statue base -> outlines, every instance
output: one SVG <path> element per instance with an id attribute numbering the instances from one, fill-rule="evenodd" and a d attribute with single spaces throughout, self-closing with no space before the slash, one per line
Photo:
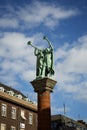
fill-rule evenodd
<path id="1" fill-rule="evenodd" d="M 55 85 L 57 82 L 54 80 L 50 78 L 43 78 L 39 79 L 36 79 L 32 81 L 31 82 L 31 83 L 33 87 L 35 92 L 39 92 L 47 90 L 51 92 L 53 92 L 53 89 Z"/>

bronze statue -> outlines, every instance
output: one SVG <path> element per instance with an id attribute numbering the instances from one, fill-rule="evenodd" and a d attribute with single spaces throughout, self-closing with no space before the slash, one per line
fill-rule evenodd
<path id="1" fill-rule="evenodd" d="M 50 76 L 54 75 L 54 71 L 53 60 L 53 46 L 52 45 L 46 36 L 43 37 L 43 38 L 45 41 L 46 39 L 49 45 L 49 47 L 44 49 L 40 49 L 34 46 L 30 40 L 27 44 L 32 46 L 35 50 L 34 51 L 35 56 L 37 56 L 37 60 L 36 71 L 36 79 L 38 79 L 46 77 L 52 77 Z"/>

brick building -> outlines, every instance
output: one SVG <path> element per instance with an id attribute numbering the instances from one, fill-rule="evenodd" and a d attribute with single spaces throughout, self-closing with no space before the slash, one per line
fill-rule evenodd
<path id="1" fill-rule="evenodd" d="M 20 92 L 12 88 L 2 84 L 1 82 L 0 85 L 0 130 L 37 130 L 37 108 L 36 104 L 32 102 L 24 95 Z"/>

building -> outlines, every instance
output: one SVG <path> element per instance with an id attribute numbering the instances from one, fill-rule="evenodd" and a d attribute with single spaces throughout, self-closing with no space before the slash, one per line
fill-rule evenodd
<path id="1" fill-rule="evenodd" d="M 51 118 L 51 130 L 87 130 L 87 124 L 82 120 L 80 120 L 76 121 L 63 115 L 53 115 Z"/>
<path id="2" fill-rule="evenodd" d="M 20 92 L 16 90 L 1 83 L 0 84 L 0 130 L 37 130 L 37 105 L 31 101 L 24 95 Z"/>
<path id="3" fill-rule="evenodd" d="M 30 100 L 22 93 L 8 86 L 1 83 L 0 84 L 0 130 L 37 130 L 37 123 L 38 125 L 37 118 L 38 114 L 37 105 L 38 104 L 34 103 Z M 51 116 L 51 130 L 87 130 L 87 124 L 82 120 L 80 120 L 76 121 L 70 118 L 63 115 L 55 115 Z"/>

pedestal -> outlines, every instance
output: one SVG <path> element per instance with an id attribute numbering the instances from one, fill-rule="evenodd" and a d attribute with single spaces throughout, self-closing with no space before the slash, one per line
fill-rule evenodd
<path id="1" fill-rule="evenodd" d="M 53 80 L 48 78 L 42 78 L 44 79 L 35 80 L 31 82 L 32 86 L 34 87 L 34 91 L 37 92 L 38 96 L 38 130 L 51 130 L 51 115 L 50 100 L 50 92 L 52 92 L 54 87 L 56 83 L 57 82 Z"/>

